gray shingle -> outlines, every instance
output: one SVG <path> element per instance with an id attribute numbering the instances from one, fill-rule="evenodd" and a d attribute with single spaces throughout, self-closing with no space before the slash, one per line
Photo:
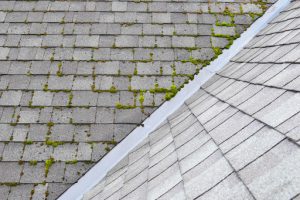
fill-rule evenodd
<path id="1" fill-rule="evenodd" d="M 292 181 L 295 177 L 295 174 L 299 174 L 299 148 L 294 145 L 287 140 L 285 140 L 279 144 L 267 153 L 248 166 L 239 173 L 242 179 L 248 187 L 253 193 L 256 198 L 261 199 L 289 199 L 298 193 L 299 183 Z"/>
<path id="2" fill-rule="evenodd" d="M 239 170 L 246 166 L 246 165 L 250 163 L 266 152 L 271 149 L 277 144 L 284 138 L 280 133 L 272 129 L 265 127 L 264 127 L 251 137 L 227 153 L 226 156 L 229 161 L 236 170 Z"/>
<path id="3" fill-rule="evenodd" d="M 200 196 L 227 176 L 232 172 L 232 168 L 230 167 L 228 163 L 222 155 L 217 151 L 201 163 L 191 170 L 185 174 L 183 176 L 185 190 L 188 198 L 195 198 Z"/>
<path id="4" fill-rule="evenodd" d="M 238 112 L 211 131 L 210 132 L 211 137 L 215 140 L 218 145 L 235 134 L 254 120 L 250 117 L 249 116 L 244 114 L 240 112 Z"/>
<path id="5" fill-rule="evenodd" d="M 237 176 L 234 172 L 210 190 L 205 193 L 201 196 L 198 198 L 202 200 L 223 199 L 250 199 L 248 200 L 254 199 L 248 190 L 243 183 Z"/>
<path id="6" fill-rule="evenodd" d="M 296 102 L 299 102 L 299 98 L 300 98 L 299 94 L 295 94 L 294 96 L 277 108 L 261 117 L 260 120 L 261 120 L 269 125 L 273 126 L 274 127 L 278 126 L 280 124 L 291 117 L 298 112 L 299 112 L 299 104 Z"/>
<path id="7" fill-rule="evenodd" d="M 263 89 L 250 98 L 248 99 L 243 103 L 238 106 L 239 109 L 251 115 L 255 113 L 264 107 L 269 104 L 277 98 L 284 93 L 284 90 L 269 88 L 263 88 Z"/>
<path id="8" fill-rule="evenodd" d="M 170 167 L 162 173 L 156 177 L 149 181 L 148 185 L 149 191 L 147 195 L 147 198 L 150 199 L 155 199 L 159 197 L 163 194 L 165 193 L 179 183 L 182 179 L 178 163 L 176 163 Z"/>

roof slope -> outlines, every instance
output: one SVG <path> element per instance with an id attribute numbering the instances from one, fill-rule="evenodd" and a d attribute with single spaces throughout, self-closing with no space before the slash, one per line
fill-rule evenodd
<path id="1" fill-rule="evenodd" d="M 214 76 L 192 97 L 175 113 L 116 166 L 112 169 L 102 181 L 84 196 L 85 200 L 109 199 L 210 199 L 299 199 L 300 189 L 300 55 L 300 0 L 294 2 L 283 12 L 266 28 L 252 40 L 250 44 L 236 56 L 218 73 Z"/>
<path id="2" fill-rule="evenodd" d="M 135 1 L 100 1 L 96 2 L 62 1 L 0 1 L 0 161 L 0 199 L 54 199 L 74 183 L 92 166 L 136 127 L 166 99 L 171 98 L 184 83 L 189 79 L 204 65 L 221 53 L 221 49 L 230 46 L 231 42 L 253 22 L 275 0 L 252 0 L 212 2 L 205 0 L 198 2 L 188 0 L 176 1 L 160 1 L 143 2 Z"/>

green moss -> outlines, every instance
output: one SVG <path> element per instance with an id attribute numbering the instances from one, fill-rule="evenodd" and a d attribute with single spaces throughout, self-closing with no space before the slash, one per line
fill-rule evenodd
<path id="1" fill-rule="evenodd" d="M 54 60 L 54 56 L 53 54 L 50 58 L 50 61 L 53 62 Z"/>
<path id="2" fill-rule="evenodd" d="M 23 144 L 29 145 L 33 144 L 33 141 L 29 140 L 27 140 L 23 142 L 25 143 Z"/>
<path id="3" fill-rule="evenodd" d="M 62 69 L 62 64 L 60 61 L 58 64 L 58 69 L 56 73 L 57 76 L 62 77 L 63 76 Z"/>
<path id="4" fill-rule="evenodd" d="M 216 26 L 220 26 L 233 27 L 236 25 L 233 23 L 221 22 L 217 21 L 216 24 Z"/>
<path id="5" fill-rule="evenodd" d="M 192 52 L 193 50 L 197 50 L 199 48 L 195 47 L 188 47 L 190 48 L 185 48 L 188 52 Z"/>
<path id="6" fill-rule="evenodd" d="M 64 143 L 60 141 L 58 141 L 46 140 L 46 145 L 51 146 L 55 147 L 54 148 L 58 146 L 59 145 L 63 145 Z"/>
<path id="7" fill-rule="evenodd" d="M 43 88 L 43 91 L 48 91 L 48 84 L 45 84 Z"/>
<path id="8" fill-rule="evenodd" d="M 215 58 L 216 57 L 221 54 L 222 54 L 222 49 L 221 49 L 217 47 L 212 47 L 215 54 Z"/>
<path id="9" fill-rule="evenodd" d="M 55 125 L 54 124 L 54 123 L 50 121 L 50 122 L 47 123 L 47 126 L 50 128 Z"/>
<path id="10" fill-rule="evenodd" d="M 105 149 L 106 152 L 109 152 L 111 150 L 110 147 L 106 146 Z"/>
<path id="11" fill-rule="evenodd" d="M 134 105 L 124 105 L 118 102 L 118 103 L 115 104 L 115 107 L 118 109 L 133 109 L 137 107 Z"/>
<path id="12" fill-rule="evenodd" d="M 38 161 L 37 163 L 37 160 L 33 160 L 29 161 L 30 165 L 34 166 L 37 165 Z"/>
<path id="13" fill-rule="evenodd" d="M 69 160 L 71 161 L 66 161 L 66 164 L 77 164 L 78 160 Z"/>
<path id="14" fill-rule="evenodd" d="M 110 90 L 108 91 L 111 93 L 116 93 L 117 91 L 116 87 L 115 86 L 111 86 Z"/>
<path id="15" fill-rule="evenodd" d="M 145 99 L 144 96 L 143 92 L 141 90 L 139 97 L 139 101 L 141 106 L 143 106 L 143 103 Z"/>
<path id="16" fill-rule="evenodd" d="M 136 67 L 134 70 L 134 74 L 133 72 L 134 75 L 138 75 L 138 72 Z"/>
<path id="17" fill-rule="evenodd" d="M 51 158 L 45 161 L 45 175 L 47 178 L 48 173 L 50 168 L 54 162 L 54 158 L 53 157 L 49 157 Z"/>
<path id="18" fill-rule="evenodd" d="M 200 64 L 205 66 L 206 65 L 210 62 L 206 60 L 196 59 L 191 56 L 190 56 L 188 60 L 181 60 L 182 63 L 186 63 L 189 62 L 195 65 L 199 65 Z"/>
<path id="19" fill-rule="evenodd" d="M 67 106 L 68 108 L 72 107 L 73 94 L 71 93 L 70 92 Z"/>
<path id="20" fill-rule="evenodd" d="M 233 12 L 232 14 L 229 8 L 227 7 L 225 7 L 225 9 L 223 13 L 224 15 L 228 15 L 229 16 L 234 17 L 234 16 Z"/>
<path id="21" fill-rule="evenodd" d="M 4 183 L 0 183 L 2 184 L 9 187 L 14 187 L 20 184 L 16 182 L 6 182 Z"/>

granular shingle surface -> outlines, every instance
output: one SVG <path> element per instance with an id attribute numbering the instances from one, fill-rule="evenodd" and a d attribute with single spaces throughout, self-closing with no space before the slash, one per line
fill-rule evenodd
<path id="1" fill-rule="evenodd" d="M 274 199 L 299 199 L 300 189 L 300 139 L 299 135 L 300 113 L 300 87 L 299 82 L 300 68 L 298 48 L 300 1 L 292 1 L 288 7 L 282 12 L 221 70 L 202 86 L 198 92 L 184 103 L 184 105 L 164 122 L 107 174 L 101 182 L 85 194 L 83 199 L 89 200 L 108 199 L 216 199 L 255 199 L 259 200 Z M 243 10 L 254 9 L 251 5 L 244 5 Z"/>
<path id="2" fill-rule="evenodd" d="M 0 1 L 0 176 L 0 200 L 55 199 L 73 184 L 109 151 L 125 137 L 167 99 L 172 98 L 180 88 L 198 72 L 200 68 L 206 65 L 220 54 L 223 48 L 228 48 L 237 37 L 274 2 L 273 0 L 253 1 L 248 0 L 213 2 L 205 0 L 201 1 L 155 1 L 150 2 L 136 1 Z M 178 164 L 172 170 L 179 175 Z M 107 191 L 105 195 L 110 196 L 112 191 Z M 296 59 L 288 55 L 287 60 Z M 154 179 L 153 185 L 159 180 Z"/>

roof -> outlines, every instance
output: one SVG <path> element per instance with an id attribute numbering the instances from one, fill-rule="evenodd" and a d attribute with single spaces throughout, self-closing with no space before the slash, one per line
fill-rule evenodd
<path id="1" fill-rule="evenodd" d="M 239 53 L 222 69 L 208 81 L 171 116 L 156 129 L 121 161 L 92 189 L 86 193 L 83 199 L 87 200 L 94 199 L 240 199 L 299 199 L 300 189 L 300 131 L 300 32 L 299 25 L 300 1 L 294 1 L 262 31 Z"/>
<path id="2" fill-rule="evenodd" d="M 130 1 L 0 1 L 0 161 L 0 199 L 54 199 L 71 186 L 127 135 L 164 102 L 169 99 L 203 67 L 218 56 L 224 48 L 228 48 L 235 39 L 272 4 L 275 0 L 255 1 L 245 0 L 232 2 L 231 0 L 219 2 L 182 0 L 184 1 L 154 1 L 150 2 Z"/>

